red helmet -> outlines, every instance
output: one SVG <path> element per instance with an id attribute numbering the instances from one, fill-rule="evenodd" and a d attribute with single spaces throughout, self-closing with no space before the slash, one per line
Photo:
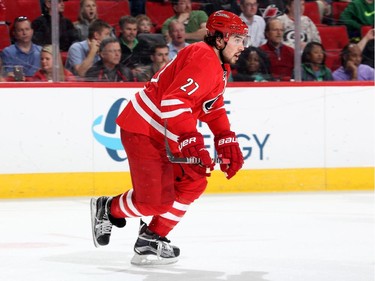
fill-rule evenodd
<path id="1" fill-rule="evenodd" d="M 206 24 L 206 28 L 208 29 L 208 34 L 213 36 L 216 30 L 224 34 L 224 40 L 228 40 L 231 35 L 235 34 L 243 36 L 248 36 L 248 27 L 243 21 L 240 17 L 235 14 L 224 10 L 220 10 L 215 12 L 210 15 Z"/>

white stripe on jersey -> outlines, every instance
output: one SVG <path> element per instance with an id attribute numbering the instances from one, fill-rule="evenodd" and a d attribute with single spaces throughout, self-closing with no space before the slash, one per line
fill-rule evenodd
<path id="1" fill-rule="evenodd" d="M 167 219 L 174 221 L 179 222 L 182 218 L 168 212 L 166 213 L 165 213 L 161 215 L 160 216 Z"/>
<path id="2" fill-rule="evenodd" d="M 169 100 L 162 100 L 161 102 L 161 106 L 165 106 L 176 105 L 183 104 L 183 102 L 178 99 L 171 99 Z"/>
<path id="3" fill-rule="evenodd" d="M 149 108 L 159 117 L 161 118 L 161 112 L 153 103 L 148 97 L 142 89 L 140 92 L 139 90 L 140 97 L 142 100 L 147 106 Z"/>
<path id="4" fill-rule="evenodd" d="M 164 135 L 164 132 L 165 128 L 150 116 L 144 111 L 138 103 L 135 97 L 131 101 L 133 105 L 134 108 L 140 116 L 154 128 L 158 131 L 163 135 Z M 173 141 L 177 142 L 179 137 L 168 130 L 167 130 L 167 137 Z"/>
<path id="5" fill-rule="evenodd" d="M 183 109 L 179 109 L 171 111 L 164 113 L 162 113 L 162 117 L 163 119 L 172 118 L 177 116 L 183 113 L 184 112 L 191 112 L 193 111 L 189 108 L 181 108 Z"/>
<path id="6" fill-rule="evenodd" d="M 139 212 L 134 205 L 132 201 L 133 188 L 132 190 L 131 188 L 128 192 L 127 199 L 127 204 L 131 211 L 136 214 L 136 215 L 140 217 L 145 216 Z"/>
<path id="7" fill-rule="evenodd" d="M 191 112 L 193 111 L 189 108 L 182 108 L 175 110 L 163 113 L 158 109 L 155 105 L 148 97 L 142 89 L 140 92 L 140 97 L 142 100 L 150 110 L 152 110 L 156 115 L 162 119 L 175 117 L 183 113 L 184 112 Z"/>
<path id="8" fill-rule="evenodd" d="M 123 198 L 124 194 L 122 194 L 119 199 L 119 203 L 121 211 L 125 214 L 126 217 L 135 217 L 131 215 L 127 212 L 127 211 L 124 205 L 124 203 Z"/>
<path id="9" fill-rule="evenodd" d="M 180 203 L 176 201 L 175 201 L 172 207 L 176 209 L 181 211 L 185 211 L 186 213 L 187 209 L 188 211 L 189 205 Z"/>
<path id="10" fill-rule="evenodd" d="M 127 211 L 125 207 L 123 198 L 124 194 L 121 195 L 119 199 L 119 203 L 121 211 L 128 217 L 142 217 L 143 215 L 137 210 L 133 204 L 132 199 L 132 195 L 133 191 L 132 189 L 127 192 L 126 203 L 126 204 L 133 213 L 137 215 L 136 216 L 132 215 L 128 212 Z"/>

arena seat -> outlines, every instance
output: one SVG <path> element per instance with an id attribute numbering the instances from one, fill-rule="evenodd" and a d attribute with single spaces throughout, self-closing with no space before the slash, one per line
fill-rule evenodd
<path id="1" fill-rule="evenodd" d="M 32 21 L 41 15 L 41 11 L 40 0 L 4 0 L 4 2 L 6 9 L 5 14 L 5 18 L 9 23 L 13 23 L 15 18 L 16 18 L 20 16 L 25 16 L 29 18 L 31 22 Z"/>
<path id="2" fill-rule="evenodd" d="M 64 17 L 65 17 L 72 21 L 73 23 L 77 21 L 80 8 L 80 1 L 74 1 L 71 0 L 64 2 Z"/>
<path id="3" fill-rule="evenodd" d="M 344 47 L 349 43 L 349 39 L 347 31 L 346 26 L 342 25 L 332 26 L 327 26 L 319 26 L 317 27 L 320 34 L 321 39 L 322 43 L 326 50 L 327 49 L 340 49 L 340 50 Z"/>
<path id="4" fill-rule="evenodd" d="M 341 49 L 329 49 L 331 50 L 326 50 L 326 59 L 325 63 L 328 68 L 331 69 L 332 73 L 334 71 L 341 66 L 340 54 L 341 50 Z"/>
<path id="5" fill-rule="evenodd" d="M 332 1 L 332 15 L 333 23 L 337 25 L 342 24 L 340 20 L 340 16 L 343 11 L 345 10 L 349 3 L 350 2 L 338 2 L 334 1 L 333 3 Z"/>
<path id="6" fill-rule="evenodd" d="M 374 26 L 369 25 L 365 25 L 361 27 L 361 37 L 364 37 L 367 33 L 369 30 L 374 29 Z"/>
<path id="7" fill-rule="evenodd" d="M 105 21 L 117 29 L 118 27 L 119 19 L 123 16 L 130 15 L 130 10 L 129 1 L 127 0 L 118 1 L 114 0 L 103 0 L 99 1 L 96 1 L 98 13 L 98 18 L 99 18 Z"/>
<path id="8" fill-rule="evenodd" d="M 9 31 L 9 27 L 6 22 L 2 21 L 0 23 L 0 51 L 12 44 L 11 43 Z"/>
<path id="9" fill-rule="evenodd" d="M 321 24 L 320 14 L 318 4 L 314 1 L 312 2 L 305 2 L 305 4 L 304 15 L 309 17 L 313 22 L 314 24 L 319 25 Z"/>
<path id="10" fill-rule="evenodd" d="M 160 32 L 163 24 L 165 21 L 167 19 L 175 14 L 173 9 L 171 3 L 158 2 L 146 1 L 146 14 L 151 20 L 155 28 L 155 32 Z"/>

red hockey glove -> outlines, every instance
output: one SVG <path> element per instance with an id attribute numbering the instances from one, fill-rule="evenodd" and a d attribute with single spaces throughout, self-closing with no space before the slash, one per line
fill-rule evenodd
<path id="1" fill-rule="evenodd" d="M 221 164 L 220 167 L 222 171 L 226 174 L 227 179 L 232 178 L 241 168 L 244 162 L 243 156 L 238 144 L 236 136 L 234 132 L 230 131 L 226 131 L 214 137 L 215 147 L 219 158 L 223 158 L 231 160 L 229 164 Z"/>
<path id="2" fill-rule="evenodd" d="M 200 159 L 200 164 L 194 164 L 190 165 L 193 170 L 198 173 L 206 176 L 210 176 L 210 172 L 214 169 L 214 165 L 213 161 L 210 156 L 208 151 L 205 148 L 203 137 L 199 132 L 193 132 L 195 133 L 190 133 L 180 136 L 178 140 L 179 144 L 180 151 L 181 151 L 184 157 L 195 157 Z"/>

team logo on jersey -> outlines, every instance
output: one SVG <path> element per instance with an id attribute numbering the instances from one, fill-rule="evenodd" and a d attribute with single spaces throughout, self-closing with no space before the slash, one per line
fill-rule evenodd
<path id="1" fill-rule="evenodd" d="M 214 104 L 218 99 L 221 96 L 218 96 L 214 98 L 203 103 L 203 110 L 205 113 L 209 113 L 207 112 L 212 109 Z"/>

